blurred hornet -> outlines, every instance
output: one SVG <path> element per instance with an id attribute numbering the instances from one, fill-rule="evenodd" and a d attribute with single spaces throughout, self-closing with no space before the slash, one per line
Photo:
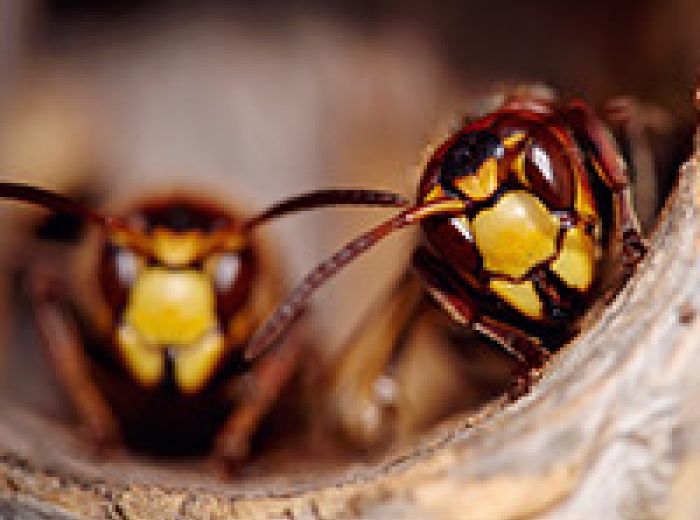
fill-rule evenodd
<path id="1" fill-rule="evenodd" d="M 352 240 L 307 275 L 249 341 L 245 349 L 246 360 L 262 355 L 288 328 L 314 292 L 350 262 L 392 233 L 420 222 L 424 238 L 413 254 L 413 265 L 429 294 L 458 326 L 474 330 L 512 356 L 516 363 L 509 390 L 514 398 L 527 390 L 549 357 L 580 330 L 582 319 L 594 303 L 619 291 L 647 250 L 630 199 L 627 167 L 609 131 L 582 101 L 562 103 L 527 95 L 509 97 L 499 109 L 483 117 L 466 123 L 435 149 L 424 168 L 414 205 L 396 195 L 394 200 L 404 206 L 401 212 Z M 373 438 L 360 431 L 392 389 L 381 381 L 393 347 L 371 338 L 372 331 L 382 319 L 375 314 L 361 335 L 353 341 L 329 389 L 336 399 L 334 412 L 355 438 Z M 294 211 L 332 204 L 373 204 L 366 191 L 328 190 L 285 200 L 262 214 L 266 219 Z M 417 316 L 408 311 L 412 304 L 396 302 L 383 306 L 391 314 L 383 329 L 398 331 Z M 399 332 L 381 336 L 398 342 Z M 386 204 L 387 193 L 377 201 Z M 349 385 L 355 393 L 345 391 Z"/>
<path id="2" fill-rule="evenodd" d="M 91 225 L 91 232 L 64 265 L 47 255 L 35 255 L 25 266 L 33 314 L 51 363 L 79 418 L 87 438 L 102 448 L 121 438 L 136 447 L 165 454 L 206 450 L 214 442 L 215 455 L 227 462 L 239 462 L 248 452 L 250 439 L 296 368 L 303 346 L 298 334 L 290 334 L 254 361 L 243 360 L 243 351 L 260 317 L 271 310 L 281 285 L 250 232 L 259 218 L 246 221 L 210 201 L 181 196 L 148 199 L 132 205 L 117 215 L 107 215 L 62 195 L 28 185 L 0 181 L 0 197 L 41 206 L 64 218 L 68 216 Z"/>

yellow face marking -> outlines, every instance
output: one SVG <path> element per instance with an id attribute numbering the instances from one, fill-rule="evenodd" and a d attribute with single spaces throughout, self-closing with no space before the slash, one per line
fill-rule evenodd
<path id="1" fill-rule="evenodd" d="M 576 176 L 576 192 L 574 205 L 575 211 L 585 218 L 594 219 L 598 218 L 595 204 L 589 185 L 583 184 L 578 174 Z"/>
<path id="2" fill-rule="evenodd" d="M 494 207 L 482 211 L 472 220 L 471 229 L 477 246 L 482 256 L 485 268 L 491 272 L 500 273 L 516 278 L 523 276 L 534 266 L 555 254 L 559 222 L 535 196 L 525 191 L 514 191 L 504 194 Z"/>
<path id="3" fill-rule="evenodd" d="M 444 214 L 452 214 L 462 212 L 465 208 L 465 204 L 463 201 L 454 199 L 446 199 L 448 200 L 438 201 L 431 205 L 426 205 L 423 207 L 416 208 L 416 211 L 409 217 L 409 221 L 415 222 L 427 217 Z"/>
<path id="4" fill-rule="evenodd" d="M 215 309 L 215 297 L 211 281 L 207 275 L 195 270 L 181 270 L 175 271 L 154 267 L 143 271 L 132 288 L 125 315 L 125 320 L 134 327 L 145 343 L 152 345 L 157 345 L 186 347 L 199 340 L 204 333 L 216 326 Z"/>
<path id="5" fill-rule="evenodd" d="M 498 187 L 498 163 L 496 157 L 490 157 L 484 161 L 476 172 L 459 177 L 455 182 L 455 186 L 470 199 L 477 200 L 483 200 L 488 198 L 495 192 Z"/>
<path id="6" fill-rule="evenodd" d="M 183 267 L 188 265 L 200 255 L 206 246 L 204 237 L 199 231 L 173 232 L 167 229 L 158 228 L 152 233 L 153 249 L 153 255 L 164 265 L 174 267 Z"/>
<path id="7" fill-rule="evenodd" d="M 551 266 L 551 270 L 555 273 L 569 286 L 577 289 L 583 291 L 589 288 L 593 280 L 594 271 L 595 253 L 594 245 L 592 239 L 584 233 L 581 227 L 575 227 L 566 232 L 559 255 Z"/>
<path id="8" fill-rule="evenodd" d="M 490 287 L 492 291 L 516 309 L 525 315 L 536 319 L 543 317 L 543 305 L 534 287 L 533 282 L 529 280 L 521 282 L 513 283 L 505 280 L 495 279 L 490 281 Z"/>
<path id="9" fill-rule="evenodd" d="M 518 179 L 524 186 L 530 188 L 531 184 L 525 173 L 525 151 L 519 153 L 516 158 L 512 161 L 511 167 L 513 171 L 516 175 Z"/>
<path id="10" fill-rule="evenodd" d="M 445 196 L 444 190 L 443 190 L 441 185 L 437 184 L 429 191 L 426 195 L 423 200 L 424 203 L 427 203 Z"/>
<path id="11" fill-rule="evenodd" d="M 162 351 L 159 349 L 151 349 L 144 345 L 136 330 L 129 325 L 122 325 L 117 329 L 116 340 L 126 365 L 135 379 L 145 386 L 152 387 L 158 384 L 162 378 L 164 369 Z"/>
<path id="12" fill-rule="evenodd" d="M 225 341 L 222 335 L 216 330 L 202 338 L 199 343 L 186 350 L 180 350 L 174 360 L 174 376 L 179 388 L 185 393 L 193 394 L 201 390 L 208 381 L 224 352 L 225 348 Z"/>
<path id="13" fill-rule="evenodd" d="M 515 132 L 502 140 L 503 146 L 507 149 L 512 149 L 518 144 L 525 139 L 527 134 L 524 132 Z"/>

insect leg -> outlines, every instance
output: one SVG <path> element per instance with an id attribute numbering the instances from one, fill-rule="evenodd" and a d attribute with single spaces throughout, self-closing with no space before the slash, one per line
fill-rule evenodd
<path id="1" fill-rule="evenodd" d="M 387 410 L 397 402 L 395 382 L 388 373 L 389 368 L 395 358 L 400 355 L 401 346 L 408 330 L 414 323 L 422 303 L 424 293 L 414 273 L 405 273 L 387 296 L 374 305 L 343 347 L 341 352 L 334 360 L 327 379 L 323 405 L 335 426 L 355 445 L 366 448 L 375 445 L 384 439 L 388 426 Z"/>
<path id="2" fill-rule="evenodd" d="M 622 236 L 622 259 L 623 275 L 624 279 L 629 278 L 634 272 L 637 266 L 644 256 L 648 248 L 647 242 L 642 236 L 637 218 L 632 206 L 630 191 L 626 189 L 616 194 L 616 202 L 620 217 L 620 229 Z"/>
<path id="3" fill-rule="evenodd" d="M 487 318 L 481 318 L 473 323 L 473 328 L 488 337 L 501 346 L 518 360 L 518 365 L 513 373 L 509 392 L 512 398 L 516 398 L 526 393 L 535 381 L 539 378 L 541 370 L 548 360 L 550 355 L 548 351 L 542 346 L 538 340 L 515 328 Z"/>
<path id="4" fill-rule="evenodd" d="M 29 287 L 32 309 L 42 342 L 45 347 L 59 382 L 66 392 L 80 420 L 86 437 L 100 450 L 115 443 L 119 437 L 119 427 L 111 409 L 90 377 L 90 363 L 84 352 L 82 343 L 75 323 L 63 306 L 58 285 L 54 276 L 44 269 L 36 268 L 30 271 Z"/>
<path id="5" fill-rule="evenodd" d="M 480 313 L 478 304 L 469 294 L 450 283 L 449 277 L 441 274 L 440 260 L 436 258 L 424 247 L 419 247 L 413 257 L 414 267 L 419 271 L 428 290 L 447 312 L 458 322 L 466 326 L 470 326 L 496 343 L 513 357 L 519 364 L 513 375 L 510 394 L 515 398 L 528 390 L 549 357 L 549 353 L 536 338 L 531 337 L 520 330 L 484 316 Z"/>
<path id="6" fill-rule="evenodd" d="M 238 381 L 236 396 L 233 410 L 219 431 L 215 440 L 214 452 L 216 457 L 225 463 L 228 469 L 235 469 L 237 465 L 247 457 L 251 438 L 262 419 L 267 413 L 294 372 L 304 348 L 304 343 L 301 332 L 297 330 L 291 332 L 282 338 L 278 344 L 256 360 L 249 372 Z"/>

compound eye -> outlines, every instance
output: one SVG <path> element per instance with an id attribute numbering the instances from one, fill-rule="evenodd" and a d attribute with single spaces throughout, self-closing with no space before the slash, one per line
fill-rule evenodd
<path id="1" fill-rule="evenodd" d="M 234 285 L 238 277 L 241 265 L 240 257 L 233 253 L 225 253 L 211 258 L 207 262 L 206 269 L 212 277 L 216 289 L 220 292 L 225 292 L 231 289 Z"/>
<path id="2" fill-rule="evenodd" d="M 573 186 L 572 169 L 568 159 L 553 140 L 541 136 L 530 143 L 526 151 L 525 166 L 525 173 L 532 185 L 535 192 L 548 204 L 555 209 L 569 209 L 573 202 Z"/>
<path id="3" fill-rule="evenodd" d="M 143 265 L 143 260 L 132 251 L 125 248 L 117 248 L 114 259 L 115 269 L 118 281 L 123 287 L 131 287 L 135 281 Z"/>

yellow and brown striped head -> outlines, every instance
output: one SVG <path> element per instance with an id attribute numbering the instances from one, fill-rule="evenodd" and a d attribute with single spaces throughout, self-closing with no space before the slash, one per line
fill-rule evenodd
<path id="1" fill-rule="evenodd" d="M 153 388 L 166 383 L 172 384 L 184 394 L 194 394 L 205 388 L 224 360 L 229 349 L 247 340 L 250 324 L 240 324 L 251 291 L 254 274 L 254 260 L 251 246 L 231 215 L 221 208 L 187 199 L 166 199 L 139 206 L 128 218 L 128 222 L 135 224 L 139 232 L 124 239 L 118 233 L 104 246 L 99 268 L 102 291 L 114 313 L 114 344 L 126 369 L 140 385 Z"/>
<path id="2" fill-rule="evenodd" d="M 100 228 L 105 235 L 97 265 L 99 284 L 104 300 L 93 300 L 94 316 L 102 316 L 101 325 L 94 323 L 92 332 L 102 336 L 109 328 L 120 361 L 136 382 L 146 387 L 173 386 L 184 394 L 195 394 L 207 387 L 231 348 L 240 347 L 248 340 L 252 324 L 248 322 L 248 308 L 252 294 L 255 260 L 249 238 L 250 226 L 240 222 L 229 212 L 211 203 L 187 197 L 169 197 L 134 206 L 128 214 L 119 216 L 104 214 L 66 196 L 28 184 L 0 181 L 0 199 L 17 201 L 45 208 L 59 215 L 70 215 Z"/>
<path id="3" fill-rule="evenodd" d="M 465 204 L 464 214 L 445 218 L 426 219 L 422 224 L 429 242 L 451 271 L 464 282 L 465 289 L 482 301 L 491 314 L 530 330 L 565 328 L 586 309 L 598 281 L 600 262 L 606 239 L 613 224 L 612 193 L 597 170 L 600 166 L 555 111 L 544 108 L 541 112 L 505 109 L 468 124 L 439 147 L 429 161 L 419 189 L 419 204 L 447 197 L 462 200 Z"/>

